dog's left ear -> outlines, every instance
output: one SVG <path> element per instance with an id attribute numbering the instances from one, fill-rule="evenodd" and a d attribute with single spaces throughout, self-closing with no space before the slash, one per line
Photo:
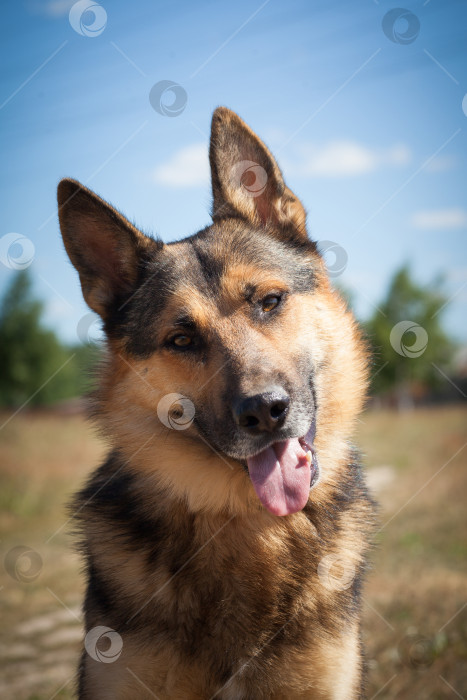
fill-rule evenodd
<path id="1" fill-rule="evenodd" d="M 112 314 L 112 310 L 117 308 L 127 300 L 136 288 L 139 271 L 144 265 L 160 248 L 162 244 L 146 236 L 139 231 L 123 216 L 98 196 L 75 180 L 63 179 L 59 184 L 57 193 L 60 227 L 65 247 L 71 261 L 79 274 L 84 298 L 88 305 L 105 320 Z"/>
<path id="2" fill-rule="evenodd" d="M 224 107 L 220 107 L 215 110 L 212 120 L 210 150 L 210 159 L 213 194 L 213 221 L 231 217 L 241 217 L 256 225 L 272 224 L 282 230 L 286 236 L 302 241 L 307 239 L 306 222 L 306 213 L 301 203 L 285 184 L 280 170 L 275 160 L 266 146 L 236 113 Z"/>

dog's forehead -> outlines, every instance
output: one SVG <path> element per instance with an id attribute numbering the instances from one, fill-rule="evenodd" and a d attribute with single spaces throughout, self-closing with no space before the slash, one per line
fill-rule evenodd
<path id="1" fill-rule="evenodd" d="M 184 287 L 191 285 L 200 292 L 207 292 L 210 297 L 223 292 L 227 288 L 232 291 L 237 288 L 240 295 L 245 285 L 267 284 L 277 282 L 276 287 L 286 287 L 297 292 L 312 291 L 314 278 L 314 266 L 310 256 L 275 238 L 263 230 L 255 230 L 239 222 L 229 220 L 228 224 L 214 225 L 182 241 L 166 246 L 164 266 L 178 287 L 173 274 Z"/>

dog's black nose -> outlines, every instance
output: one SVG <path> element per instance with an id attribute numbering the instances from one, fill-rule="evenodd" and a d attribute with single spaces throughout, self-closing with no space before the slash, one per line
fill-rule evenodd
<path id="1" fill-rule="evenodd" d="M 282 426 L 286 417 L 290 401 L 289 397 L 282 390 L 274 388 L 260 394 L 239 398 L 233 402 L 233 413 L 237 424 L 242 427 L 253 433 L 264 432 L 272 432 Z"/>

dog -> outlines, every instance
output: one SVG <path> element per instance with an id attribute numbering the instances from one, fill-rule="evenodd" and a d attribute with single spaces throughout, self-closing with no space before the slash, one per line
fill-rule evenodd
<path id="1" fill-rule="evenodd" d="M 352 700 L 363 697 L 364 671 L 360 616 L 361 589 L 375 512 L 362 476 L 358 456 L 349 440 L 363 402 L 367 379 L 367 349 L 354 318 L 331 284 L 316 244 L 307 235 L 305 209 L 285 183 L 279 167 L 267 147 L 236 113 L 222 106 L 213 113 L 209 156 L 213 192 L 212 225 L 170 245 L 142 233 L 109 204 L 74 180 L 64 179 L 58 185 L 59 220 L 65 248 L 79 276 L 85 301 L 101 318 L 107 342 L 92 411 L 111 446 L 108 457 L 77 496 L 72 508 L 86 565 L 85 638 L 78 683 L 80 700 L 212 700 Z"/>

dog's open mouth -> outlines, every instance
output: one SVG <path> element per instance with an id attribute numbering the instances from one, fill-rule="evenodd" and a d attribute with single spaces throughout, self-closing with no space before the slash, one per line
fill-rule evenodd
<path id="1" fill-rule="evenodd" d="M 275 515 L 283 516 L 302 510 L 307 502 L 310 489 L 318 480 L 319 470 L 313 443 L 315 429 L 313 424 L 306 435 L 302 438 L 293 438 L 274 443 L 259 453 L 246 459 L 249 474 L 257 495 L 264 507 Z"/>

